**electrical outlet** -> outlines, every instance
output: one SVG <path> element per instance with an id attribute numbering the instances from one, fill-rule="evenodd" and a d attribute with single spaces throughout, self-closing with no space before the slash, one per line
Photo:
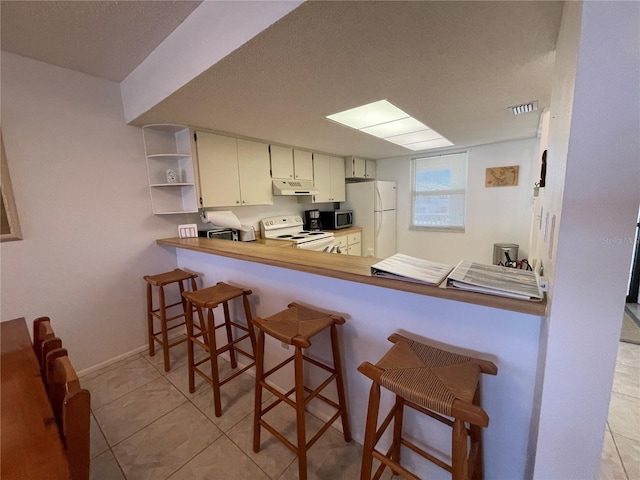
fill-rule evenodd
<path id="1" fill-rule="evenodd" d="M 288 350 L 289 348 L 289 344 L 285 342 L 281 342 L 281 345 L 283 349 L 287 349 Z"/>
<path id="2" fill-rule="evenodd" d="M 546 277 L 539 277 L 539 283 L 540 289 L 544 292 L 548 292 L 549 285 L 548 280 Z"/>

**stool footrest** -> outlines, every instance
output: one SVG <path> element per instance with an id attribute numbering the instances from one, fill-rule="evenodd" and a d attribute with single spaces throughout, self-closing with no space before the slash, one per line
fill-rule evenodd
<path id="1" fill-rule="evenodd" d="M 421 479 L 405 468 L 395 462 L 391 462 L 388 458 L 376 450 L 373 450 L 372 456 L 380 461 L 384 465 L 388 466 L 391 470 L 400 475 L 404 478 L 410 480 L 421 480 Z M 378 473 L 382 473 L 379 469 L 376 473 L 376 478 L 380 478 L 379 477 Z"/>
<path id="2" fill-rule="evenodd" d="M 450 473 L 452 472 L 452 466 L 443 461 L 414 444 L 403 438 L 401 440 L 401 444 L 412 450 Z"/>

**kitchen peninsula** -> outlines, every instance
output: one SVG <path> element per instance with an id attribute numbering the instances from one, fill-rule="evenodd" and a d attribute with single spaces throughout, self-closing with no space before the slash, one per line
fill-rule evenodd
<path id="1" fill-rule="evenodd" d="M 354 439 L 362 444 L 370 381 L 355 370 L 364 361 L 376 362 L 389 347 L 388 336 L 395 331 L 424 341 L 440 343 L 463 353 L 470 353 L 492 361 L 498 366 L 498 376 L 482 379 L 483 405 L 491 420 L 485 432 L 485 474 L 487 478 L 524 478 L 530 435 L 530 423 L 533 412 L 541 319 L 546 307 L 546 302 L 531 302 L 375 277 L 370 275 L 370 266 L 379 260 L 371 257 L 358 257 L 276 247 L 256 242 L 248 243 L 200 238 L 169 238 L 156 241 L 160 246 L 175 249 L 178 267 L 201 273 L 203 287 L 224 281 L 252 288 L 252 314 L 264 317 L 275 313 L 293 301 L 337 312 L 345 317 L 346 323 L 342 329 L 342 346 L 347 394 Z M 277 364 L 290 353 L 275 341 L 267 344 L 268 364 Z M 439 476 L 442 472 L 408 453 L 420 476 Z M 328 338 L 321 338 L 310 348 L 310 354 L 328 360 Z M 434 434 L 438 449 L 447 452 L 450 439 L 444 431 Z M 419 437 L 418 430 L 424 423 L 407 412 L 410 434 Z M 317 415 L 328 417 L 329 412 L 311 402 L 308 409 Z M 285 376 L 273 378 L 278 386 L 286 389 L 289 379 Z M 392 398 L 383 396 L 383 404 L 389 407 Z"/>

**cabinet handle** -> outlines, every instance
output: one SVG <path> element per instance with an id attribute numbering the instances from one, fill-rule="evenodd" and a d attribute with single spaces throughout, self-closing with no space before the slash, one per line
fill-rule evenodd
<path id="1" fill-rule="evenodd" d="M 241 202 L 238 200 L 236 200 L 236 204 L 239 204 Z"/>

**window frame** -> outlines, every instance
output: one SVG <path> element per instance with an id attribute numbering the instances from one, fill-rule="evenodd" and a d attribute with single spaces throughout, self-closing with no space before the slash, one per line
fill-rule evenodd
<path id="1" fill-rule="evenodd" d="M 409 230 L 413 231 L 434 232 L 447 232 L 464 233 L 466 226 L 467 202 L 468 180 L 468 158 L 469 150 L 445 152 L 431 155 L 422 155 L 411 158 L 410 179 L 411 189 L 410 187 L 411 202 L 409 224 Z M 464 155 L 464 189 L 444 189 L 431 192 L 418 192 L 416 189 L 416 183 L 417 165 L 420 160 L 424 160 L 441 158 L 455 155 Z M 463 200 L 462 223 L 461 227 L 457 225 L 453 226 L 437 225 L 432 226 L 426 225 L 414 225 L 416 199 L 420 196 L 441 195 L 446 195 L 448 194 L 462 194 L 464 198 Z"/>

